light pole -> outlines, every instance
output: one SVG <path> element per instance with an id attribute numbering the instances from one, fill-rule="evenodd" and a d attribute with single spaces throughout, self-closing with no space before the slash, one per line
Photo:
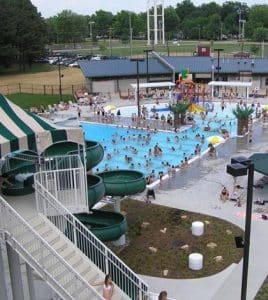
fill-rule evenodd
<path id="1" fill-rule="evenodd" d="M 61 67 L 60 60 L 60 56 L 58 56 L 58 71 L 59 85 L 59 89 L 60 103 L 62 100 L 62 83 L 61 79 L 62 79 L 64 75 L 62 74 L 61 73 Z"/>
<path id="2" fill-rule="evenodd" d="M 113 28 L 111 27 L 109 27 L 109 44 L 110 52 L 110 56 L 112 56 L 112 45 L 111 40 L 112 32 Z"/>
<path id="3" fill-rule="evenodd" d="M 220 68 L 221 70 L 220 63 L 220 52 L 224 51 L 224 49 L 219 48 L 215 48 L 214 51 L 217 51 L 217 65 L 216 69 L 217 71 L 217 81 L 219 81 L 220 75 Z"/>
<path id="4" fill-rule="evenodd" d="M 142 50 L 146 53 L 146 80 L 148 84 L 149 81 L 149 63 L 148 56 L 149 52 L 151 52 L 154 50 L 150 49 L 144 49 L 146 50 Z M 147 87 L 146 92 L 148 95 L 148 89 Z"/>
<path id="5" fill-rule="evenodd" d="M 140 58 L 137 58 L 129 60 L 135 62 L 136 62 L 136 68 L 137 82 L 137 86 L 136 90 L 137 94 L 137 100 L 138 116 L 138 121 L 139 121 L 141 116 L 140 101 L 140 96 L 139 83 L 140 85 L 139 77 L 140 73 L 139 72 L 139 63 L 140 61 L 144 61 L 145 60 Z"/>
<path id="6" fill-rule="evenodd" d="M 248 159 L 244 157 L 231 158 L 231 164 L 227 165 L 227 173 L 235 177 L 248 175 L 247 192 L 246 214 L 245 225 L 245 231 L 243 247 L 244 248 L 243 263 L 242 277 L 241 294 L 241 300 L 246 300 L 247 296 L 247 292 L 248 270 L 249 261 L 250 241 L 251 227 L 252 209 L 253 193 L 254 171 L 254 164 Z"/>

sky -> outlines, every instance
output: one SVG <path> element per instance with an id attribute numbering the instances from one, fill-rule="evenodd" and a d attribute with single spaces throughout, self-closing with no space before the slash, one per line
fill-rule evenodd
<path id="1" fill-rule="evenodd" d="M 101 10 L 111 11 L 112 13 L 116 13 L 121 10 L 127 10 L 137 12 L 146 11 L 146 6 L 147 0 L 84 0 L 30 0 L 37 8 L 39 12 L 41 12 L 42 16 L 46 18 L 55 15 L 65 9 L 69 9 L 77 13 L 85 15 L 89 15 L 93 14 L 97 10 L 103 9 Z M 249 6 L 255 4 L 267 4 L 267 0 L 241 0 L 241 2 L 246 2 Z M 164 5 L 165 7 L 170 5 L 174 6 L 181 1 L 177 0 L 165 0 Z M 192 0 L 195 5 L 199 5 L 203 3 L 207 3 L 212 1 Z M 220 4 L 227 1 L 223 0 L 224 1 L 214 1 Z"/>

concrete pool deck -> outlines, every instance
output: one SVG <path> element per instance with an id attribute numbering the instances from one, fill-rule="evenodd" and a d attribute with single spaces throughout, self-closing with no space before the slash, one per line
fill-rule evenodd
<path id="1" fill-rule="evenodd" d="M 209 215 L 221 218 L 235 224 L 244 229 L 245 221 L 245 204 L 241 207 L 235 207 L 234 202 L 230 201 L 222 204 L 219 199 L 219 195 L 223 185 L 226 185 L 229 191 L 232 189 L 233 181 L 230 175 L 226 174 L 226 164 L 230 162 L 230 154 L 228 153 L 215 160 L 210 160 L 204 159 L 190 166 L 188 170 L 183 170 L 183 173 L 177 173 L 176 177 L 165 182 L 156 189 L 156 200 L 152 202 L 154 203 L 166 206 Z M 157 278 L 142 276 L 148 283 L 153 292 L 157 292 L 161 289 L 166 289 L 171 298 L 183 300 L 235 300 L 240 299 L 240 295 L 242 275 L 242 259 L 238 265 L 234 264 L 218 274 L 209 277 L 197 279 L 180 280 Z M 253 211 L 251 242 L 249 265 L 248 286 L 248 299 L 254 299 L 255 296 L 267 275 L 268 271 L 268 261 L 266 257 L 268 246 L 267 229 L 268 231 L 268 223 L 260 218 L 260 214 L 255 212 L 261 206 L 253 205 Z M 248 146 L 245 141 L 240 141 L 234 146 L 236 150 L 231 156 L 242 155 L 248 156 L 252 153 L 256 152 L 267 151 L 268 148 L 265 143 L 268 139 L 268 132 L 264 131 L 258 143 Z M 253 199 L 255 200 L 259 197 L 266 200 L 268 196 L 268 187 L 262 190 L 256 188 L 253 193 Z M 247 177 L 238 179 L 240 185 L 246 187 Z M 255 179 L 261 177 L 261 174 L 255 173 Z M 262 207 L 268 212 L 268 207 L 266 203 L 266 207 Z"/>

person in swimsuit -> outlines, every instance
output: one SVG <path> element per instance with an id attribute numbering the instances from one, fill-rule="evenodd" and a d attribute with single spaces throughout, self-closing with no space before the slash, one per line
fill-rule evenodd
<path id="1" fill-rule="evenodd" d="M 103 286 L 103 298 L 106 300 L 112 300 L 112 297 L 114 293 L 114 285 L 112 281 L 112 278 L 110 274 L 107 274 L 105 277 L 105 278 L 104 282 L 101 282 L 92 284 L 92 286 L 104 285 Z"/>
<path id="2" fill-rule="evenodd" d="M 158 297 L 158 300 L 167 300 L 167 292 L 165 291 L 163 291 L 161 292 L 160 293 Z"/>

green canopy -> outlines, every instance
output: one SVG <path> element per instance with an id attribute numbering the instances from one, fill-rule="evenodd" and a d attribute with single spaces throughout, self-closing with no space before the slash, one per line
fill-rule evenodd
<path id="1" fill-rule="evenodd" d="M 65 141 L 71 141 L 80 144 L 84 144 L 84 140 L 83 133 L 81 128 L 61 128 L 43 119 L 36 115 L 24 110 L 10 101 L 4 96 L 0 94 L 0 158 L 15 151 L 22 150 L 30 150 L 41 154 L 46 148 L 55 143 Z"/>

